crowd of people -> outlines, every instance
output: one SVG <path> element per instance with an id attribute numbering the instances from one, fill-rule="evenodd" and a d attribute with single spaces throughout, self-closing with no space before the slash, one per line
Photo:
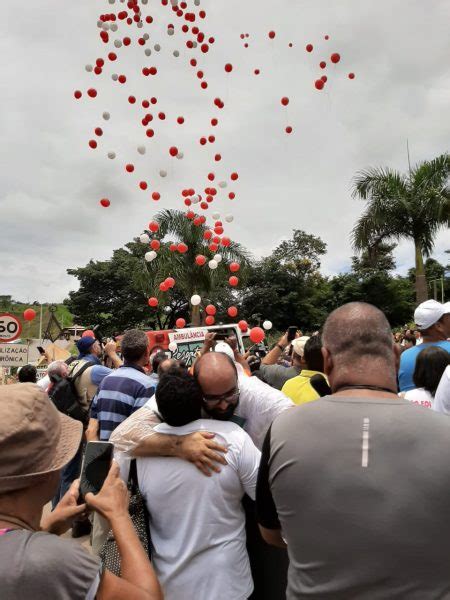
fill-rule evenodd
<path id="1" fill-rule="evenodd" d="M 191 368 L 161 350 L 152 353 L 146 333 L 136 329 L 126 331 L 120 341 L 120 353 L 114 341 L 103 346 L 92 336 L 77 341 L 78 357 L 49 364 L 47 376 L 38 382 L 31 366 L 21 368 L 18 385 L 0 386 L 0 598 L 11 599 L 169 599 L 227 600 L 303 598 L 372 600 L 398 598 L 421 600 L 450 597 L 447 553 L 450 549 L 450 509 L 446 497 L 450 479 L 445 450 L 450 444 L 450 305 L 428 300 L 417 307 L 414 315 L 415 329 L 394 335 L 384 313 L 366 303 L 349 303 L 330 314 L 322 329 L 309 335 L 287 332 L 266 352 L 241 354 L 236 338 L 218 341 L 211 331 Z M 100 492 L 79 497 L 79 478 L 86 442 L 98 440 L 114 444 L 114 460 Z M 129 508 L 129 481 L 133 472 L 146 510 L 150 547 L 144 549 Z M 113 538 L 120 557 L 120 577 L 105 564 L 105 548 Z M 90 533 L 90 550 L 61 535 L 70 530 L 73 538 Z M 51 501 L 53 510 L 43 511 Z"/>

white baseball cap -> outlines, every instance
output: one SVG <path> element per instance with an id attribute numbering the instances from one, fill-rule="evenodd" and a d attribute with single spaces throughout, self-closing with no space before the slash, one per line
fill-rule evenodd
<path id="1" fill-rule="evenodd" d="M 414 321 L 419 330 L 426 330 L 437 322 L 444 315 L 450 313 L 450 302 L 443 304 L 435 300 L 427 300 L 419 305 L 416 309 L 414 315 Z"/>
<path id="2" fill-rule="evenodd" d="M 220 341 L 216 343 L 214 350 L 216 352 L 220 352 L 226 354 L 231 358 L 234 360 L 234 353 L 232 349 L 229 344 L 223 341 Z"/>
<path id="3" fill-rule="evenodd" d="M 292 343 L 293 351 L 302 358 L 304 355 L 304 348 L 306 344 L 306 342 L 310 339 L 309 336 L 303 336 L 293 340 Z"/>

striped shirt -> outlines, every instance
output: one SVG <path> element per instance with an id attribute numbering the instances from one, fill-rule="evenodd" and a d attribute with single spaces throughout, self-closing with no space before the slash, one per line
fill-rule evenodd
<path id="1" fill-rule="evenodd" d="M 142 368 L 136 365 L 127 363 L 122 366 L 104 378 L 93 401 L 91 408 L 91 418 L 97 419 L 99 423 L 99 439 L 106 442 L 116 427 L 147 402 L 153 395 L 155 391 L 155 384 L 146 374 Z"/>

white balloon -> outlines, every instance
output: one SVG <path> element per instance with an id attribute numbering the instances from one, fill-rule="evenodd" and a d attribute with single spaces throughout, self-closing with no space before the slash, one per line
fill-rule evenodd
<path id="1" fill-rule="evenodd" d="M 199 295 L 195 294 L 191 297 L 190 301 L 193 306 L 197 306 L 198 305 L 201 303 L 201 298 Z"/>
<path id="2" fill-rule="evenodd" d="M 151 262 L 152 261 L 156 258 L 157 254 L 154 250 L 147 252 L 144 257 L 147 262 Z"/>
<path id="3" fill-rule="evenodd" d="M 164 306 L 164 311 L 166 314 L 170 314 L 172 312 L 172 308 L 170 306 L 166 306 L 165 308 Z"/>
<path id="4" fill-rule="evenodd" d="M 200 200 L 200 199 L 199 195 L 195 194 L 191 197 L 191 202 L 194 204 L 198 203 Z"/>
<path id="5" fill-rule="evenodd" d="M 225 216 L 225 221 L 229 223 L 233 222 L 234 218 L 233 215 L 230 214 Z"/>
<path id="6" fill-rule="evenodd" d="M 105 22 L 104 22 L 102 26 L 102 29 L 106 31 L 110 29 L 110 27 L 109 23 Z"/>
<path id="7" fill-rule="evenodd" d="M 93 66 L 90 64 L 88 64 L 85 66 L 85 70 L 88 72 L 92 72 L 93 70 Z"/>
<path id="8" fill-rule="evenodd" d="M 105 120 L 109 120 L 110 118 L 110 113 L 106 111 L 103 114 L 103 119 Z"/>
<path id="9" fill-rule="evenodd" d="M 138 146 L 137 149 L 138 153 L 142 155 L 144 155 L 146 152 L 146 147 L 144 146 Z"/>
<path id="10" fill-rule="evenodd" d="M 112 23 L 110 26 L 111 31 L 113 32 L 117 32 L 118 30 L 118 25 L 116 23 Z"/>
<path id="11" fill-rule="evenodd" d="M 115 2 L 115 0 L 109 0 L 109 4 L 114 4 Z"/>
<path id="12" fill-rule="evenodd" d="M 176 158 L 180 160 L 184 158 L 184 153 L 180 151 L 177 155 Z"/>
<path id="13" fill-rule="evenodd" d="M 194 4 L 195 6 L 199 6 L 200 4 L 200 0 L 194 0 Z"/>
<path id="14" fill-rule="evenodd" d="M 111 159 L 115 159 L 116 157 L 116 153 L 114 152 L 109 152 L 108 154 L 108 158 Z"/>
<path id="15" fill-rule="evenodd" d="M 214 255 L 213 259 L 218 263 L 220 263 L 221 262 L 223 257 L 221 256 L 223 255 L 217 254 L 215 255 Z"/>
<path id="16" fill-rule="evenodd" d="M 220 183 L 218 184 L 220 188 L 226 188 L 227 186 L 227 182 L 225 181 L 220 181 L 222 182 L 218 182 Z"/>
<path id="17" fill-rule="evenodd" d="M 145 233 L 144 233 L 140 235 L 140 242 L 145 244 L 150 242 L 150 237 Z"/>
<path id="18" fill-rule="evenodd" d="M 161 48 L 160 44 L 155 44 L 154 46 L 154 50 L 158 52 L 162 49 Z"/>
<path id="19" fill-rule="evenodd" d="M 163 178 L 167 176 L 167 171 L 163 170 L 160 170 L 159 173 L 162 178 L 163 176 Z"/>
<path id="20" fill-rule="evenodd" d="M 147 41 L 148 39 L 149 41 L 149 37 L 150 37 L 148 33 L 146 33 L 143 35 L 143 39 Z"/>
<path id="21" fill-rule="evenodd" d="M 213 270 L 217 269 L 218 265 L 218 262 L 216 260 L 212 259 L 213 260 L 210 260 L 208 264 L 209 268 Z"/>
<path id="22" fill-rule="evenodd" d="M 115 73 L 111 75 L 111 77 L 113 81 L 117 81 L 118 79 L 118 74 L 115 74 Z"/>
<path id="23" fill-rule="evenodd" d="M 144 54 L 148 57 L 151 56 L 152 52 L 150 48 L 146 48 L 144 52 L 146 53 Z"/>
<path id="24" fill-rule="evenodd" d="M 103 21 L 99 21 L 101 20 L 97 21 L 97 26 L 98 28 L 102 28 L 103 24 Z"/>
<path id="25" fill-rule="evenodd" d="M 270 330 L 272 327 L 272 322 L 268 320 L 267 320 L 263 322 L 263 328 L 266 330 Z"/>
<path id="26" fill-rule="evenodd" d="M 122 41 L 119 39 L 118 39 L 114 41 L 114 46 L 117 48 L 121 48 L 122 46 Z"/>
<path id="27" fill-rule="evenodd" d="M 138 21 L 137 23 L 137 27 L 140 28 L 144 27 L 143 26 L 143 22 L 142 21 Z"/>
<path id="28" fill-rule="evenodd" d="M 216 212 L 215 212 L 213 213 L 212 214 L 212 218 L 216 220 L 220 218 L 220 213 Z"/>
<path id="29" fill-rule="evenodd" d="M 196 41 L 193 41 L 193 48 L 197 48 L 198 45 Z"/>
<path id="30" fill-rule="evenodd" d="M 169 36 L 173 36 L 174 34 L 174 29 L 173 27 L 169 27 L 167 31 L 167 32 Z"/>
<path id="31" fill-rule="evenodd" d="M 178 347 L 177 346 L 176 342 L 170 342 L 169 346 L 168 347 L 171 352 L 176 352 Z"/>
<path id="32" fill-rule="evenodd" d="M 174 50 L 173 52 L 173 56 L 175 57 L 179 57 L 180 55 L 179 51 L 178 50 Z"/>

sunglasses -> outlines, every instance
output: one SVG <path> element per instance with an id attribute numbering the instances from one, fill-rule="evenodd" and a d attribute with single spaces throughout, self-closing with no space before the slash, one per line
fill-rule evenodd
<path id="1" fill-rule="evenodd" d="M 203 398 L 206 403 L 211 407 L 216 406 L 224 401 L 229 404 L 233 404 L 237 402 L 239 398 L 240 392 L 239 388 L 237 387 L 232 390 L 232 391 L 225 394 L 221 396 L 204 396 Z"/>

